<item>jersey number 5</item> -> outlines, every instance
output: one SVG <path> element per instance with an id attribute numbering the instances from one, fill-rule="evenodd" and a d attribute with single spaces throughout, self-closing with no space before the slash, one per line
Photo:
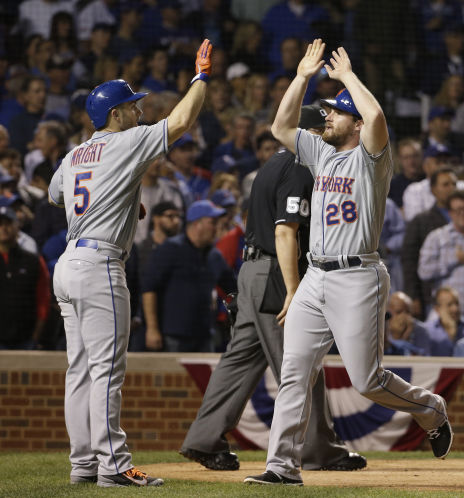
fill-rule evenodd
<path id="1" fill-rule="evenodd" d="M 352 223 L 358 219 L 358 215 L 355 202 L 350 200 L 349 201 L 345 201 L 340 205 L 341 211 L 341 216 L 343 220 L 347 223 Z M 332 203 L 326 206 L 326 222 L 327 226 L 336 225 L 340 223 L 339 212 L 339 205 Z"/>
<path id="2" fill-rule="evenodd" d="M 74 206 L 75 215 L 79 216 L 85 213 L 89 206 L 90 200 L 90 193 L 86 186 L 81 186 L 81 182 L 91 180 L 92 176 L 92 171 L 87 172 L 79 173 L 75 175 L 75 181 L 74 196 L 82 196 L 81 202 L 80 206 L 77 201 Z"/>

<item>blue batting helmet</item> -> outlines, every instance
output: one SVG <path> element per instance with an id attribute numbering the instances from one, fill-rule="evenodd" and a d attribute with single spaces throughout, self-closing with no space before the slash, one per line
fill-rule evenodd
<path id="1" fill-rule="evenodd" d="M 94 88 L 87 98 L 86 103 L 86 110 L 95 128 L 98 129 L 105 125 L 109 111 L 116 106 L 123 103 L 140 99 L 147 95 L 147 93 L 141 92 L 135 93 L 126 81 L 119 79 L 106 82 Z"/>
<path id="2" fill-rule="evenodd" d="M 348 90 L 345 88 L 338 93 L 334 99 L 321 99 L 320 101 L 321 105 L 323 105 L 337 109 L 351 114 L 355 116 L 359 119 L 362 119 L 362 117 L 358 111 Z"/>

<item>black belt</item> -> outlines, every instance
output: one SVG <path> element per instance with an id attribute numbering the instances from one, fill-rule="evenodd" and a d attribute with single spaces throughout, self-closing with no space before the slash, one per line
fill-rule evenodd
<path id="1" fill-rule="evenodd" d="M 331 271 L 335 270 L 344 269 L 345 267 L 341 265 L 338 260 L 328 261 L 321 262 L 315 259 L 314 260 L 311 254 L 310 258 L 313 266 L 318 268 L 324 271 Z M 348 267 L 353 267 L 360 266 L 362 263 L 361 259 L 357 256 L 348 256 L 346 259 Z"/>
<path id="2" fill-rule="evenodd" d="M 268 253 L 262 249 L 256 246 L 250 245 L 246 245 L 243 250 L 243 261 L 247 261 L 251 260 L 254 261 L 261 258 L 265 256 L 269 257 L 267 258 L 275 257 L 275 256 Z"/>

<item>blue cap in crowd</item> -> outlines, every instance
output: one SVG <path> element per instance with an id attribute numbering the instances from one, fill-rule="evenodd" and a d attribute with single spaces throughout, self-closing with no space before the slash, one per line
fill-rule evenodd
<path id="1" fill-rule="evenodd" d="M 229 191 L 225 189 L 220 189 L 215 191 L 211 197 L 211 201 L 218 206 L 225 208 L 236 205 L 236 200 L 233 194 Z"/>
<path id="2" fill-rule="evenodd" d="M 320 99 L 321 105 L 325 105 L 351 114 L 361 119 L 363 118 L 358 111 L 348 90 L 345 88 L 338 93 L 334 99 Z"/>
<path id="3" fill-rule="evenodd" d="M 10 207 L 5 206 L 1 206 L 3 207 L 0 207 L 0 217 L 4 217 L 9 219 L 12 221 L 16 221 L 17 219 L 15 211 Z"/>
<path id="4" fill-rule="evenodd" d="M 434 145 L 430 145 L 424 150 L 423 157 L 426 158 L 431 157 L 448 156 L 452 156 L 451 150 L 446 146 L 442 144 L 436 144 Z"/>
<path id="5" fill-rule="evenodd" d="M 0 184 L 4 184 L 11 183 L 16 181 L 15 178 L 8 174 L 7 173 L 2 175 L 0 172 Z"/>
<path id="6" fill-rule="evenodd" d="M 196 143 L 191 134 L 187 133 L 185 133 L 171 145 L 171 149 L 172 149 L 186 145 L 193 144 L 195 145 Z"/>
<path id="7" fill-rule="evenodd" d="M 0 196 L 0 207 L 10 207 L 16 202 L 24 203 L 24 202 L 19 195 L 15 194 L 10 197 L 2 196 Z"/>
<path id="8" fill-rule="evenodd" d="M 452 109 L 442 106 L 436 106 L 431 108 L 429 112 L 428 119 L 429 122 L 434 119 L 438 117 L 441 118 L 446 118 L 450 119 L 454 116 L 454 112 Z"/>
<path id="9" fill-rule="evenodd" d="M 187 211 L 186 216 L 186 222 L 192 222 L 201 218 L 206 217 L 218 218 L 226 213 L 225 209 L 217 207 L 212 201 L 208 200 L 201 200 L 195 202 L 191 204 Z"/>

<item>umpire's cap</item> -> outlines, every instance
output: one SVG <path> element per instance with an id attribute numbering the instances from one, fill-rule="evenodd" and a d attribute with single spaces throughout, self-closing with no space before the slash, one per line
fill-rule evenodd
<path id="1" fill-rule="evenodd" d="M 320 99 L 321 104 L 330 107 L 346 112 L 355 116 L 359 119 L 362 119 L 362 117 L 358 111 L 348 90 L 345 88 L 340 91 L 336 96 L 335 99 Z"/>
<path id="2" fill-rule="evenodd" d="M 138 100 L 148 95 L 144 92 L 135 93 L 126 81 L 120 79 L 108 81 L 96 87 L 88 96 L 86 102 L 86 110 L 92 122 L 96 129 L 102 128 L 105 125 L 109 111 L 118 105 L 126 102 Z"/>
<path id="3" fill-rule="evenodd" d="M 303 129 L 318 128 L 325 128 L 325 119 L 327 115 L 325 110 L 319 106 L 313 105 L 306 105 L 301 108 L 300 121 L 299 119 L 298 127 Z"/>

